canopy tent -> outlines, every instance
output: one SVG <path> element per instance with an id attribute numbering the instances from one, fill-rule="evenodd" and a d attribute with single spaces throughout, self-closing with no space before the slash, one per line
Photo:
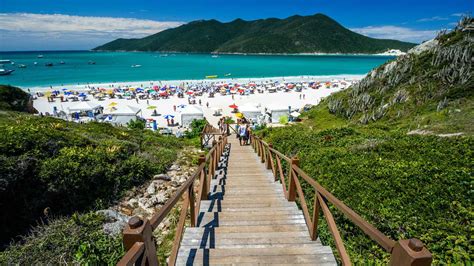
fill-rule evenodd
<path id="1" fill-rule="evenodd" d="M 285 116 L 289 116 L 289 110 L 290 110 L 289 106 L 273 105 L 269 105 L 271 106 L 267 106 L 267 112 L 270 114 L 271 118 L 271 123 L 279 123 L 279 121 L 280 117 Z"/>
<path id="2" fill-rule="evenodd" d="M 142 110 L 139 108 L 126 105 L 125 106 L 121 106 L 114 108 L 108 108 L 104 110 L 104 114 L 108 114 L 126 116 L 134 116 Z"/>
<path id="3" fill-rule="evenodd" d="M 69 113 L 80 112 L 94 111 L 99 109 L 100 107 L 101 109 L 101 105 L 92 103 L 90 102 L 82 101 L 84 102 L 80 102 L 73 106 L 69 108 Z"/>
<path id="4" fill-rule="evenodd" d="M 108 122 L 118 125 L 124 125 L 133 120 L 137 119 L 137 115 L 141 110 L 140 108 L 124 105 L 125 106 L 120 106 L 116 107 L 108 108 L 104 110 L 104 114 L 109 116 L 105 121 Z"/>
<path id="5" fill-rule="evenodd" d="M 180 117 L 181 123 L 180 121 L 181 126 L 186 127 L 190 125 L 193 120 L 198 119 L 203 119 L 204 115 L 202 109 L 198 107 L 190 105 L 183 108 L 181 112 L 180 113 Z"/>
<path id="6" fill-rule="evenodd" d="M 245 117 L 249 119 L 256 120 L 261 114 L 261 110 L 259 109 L 255 106 L 250 104 L 247 104 L 240 107 L 239 110 Z"/>

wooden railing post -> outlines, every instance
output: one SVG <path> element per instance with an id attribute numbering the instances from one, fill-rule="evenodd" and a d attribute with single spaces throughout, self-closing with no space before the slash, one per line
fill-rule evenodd
<path id="1" fill-rule="evenodd" d="M 123 232 L 123 242 L 125 250 L 127 251 L 137 242 L 143 242 L 145 246 L 144 255 L 142 259 L 145 265 L 155 266 L 158 265 L 158 260 L 156 252 L 156 248 L 152 233 L 153 229 L 148 219 L 143 220 L 136 216 L 129 219 L 128 224 L 125 228 Z M 137 264 L 142 264 L 141 262 Z"/>
<path id="2" fill-rule="evenodd" d="M 414 238 L 409 240 L 399 240 L 395 245 L 392 251 L 390 263 L 391 266 L 399 265 L 408 266 L 425 266 L 431 265 L 432 260 L 432 256 L 430 252 L 426 249 L 421 241 Z"/>
<path id="3" fill-rule="evenodd" d="M 208 179 L 205 170 L 205 168 L 204 167 L 201 173 L 201 177 L 200 182 L 202 182 L 206 185 L 203 186 L 203 190 L 201 196 L 201 200 L 207 200 L 208 198 L 209 187 L 208 186 Z M 206 156 L 202 155 L 198 158 L 198 166 L 200 166 L 205 163 L 205 157 Z"/>
<path id="4" fill-rule="evenodd" d="M 188 189 L 188 195 L 190 210 L 190 215 L 191 219 L 190 224 L 191 227 L 195 227 L 196 225 L 196 221 L 195 217 L 197 216 L 196 213 L 195 202 L 194 189 L 194 185 L 191 185 Z"/>
<path id="5" fill-rule="evenodd" d="M 268 151 L 267 149 L 268 154 L 267 155 L 266 168 L 270 170 L 271 168 L 272 170 L 271 160 L 272 162 L 271 158 L 272 154 L 271 156 L 271 150 L 273 147 L 273 145 L 272 144 L 268 144 Z"/>
<path id="6" fill-rule="evenodd" d="M 297 177 L 293 170 L 293 166 L 299 166 L 299 160 L 296 156 L 292 158 L 290 162 L 289 173 L 289 178 L 288 197 L 288 201 L 295 201 L 296 195 L 296 187 L 295 180 Z"/>
<path id="7" fill-rule="evenodd" d="M 312 226 L 310 232 L 310 236 L 313 241 L 317 239 L 318 235 L 318 226 L 319 218 L 320 204 L 318 198 L 319 193 L 316 191 L 315 190 L 314 200 L 313 211 L 312 222 Z"/>

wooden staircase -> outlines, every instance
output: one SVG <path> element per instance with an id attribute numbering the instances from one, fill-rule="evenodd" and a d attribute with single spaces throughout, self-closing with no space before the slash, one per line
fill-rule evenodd
<path id="1" fill-rule="evenodd" d="M 201 201 L 200 209 L 196 227 L 186 227 L 180 246 L 176 263 L 177 265 L 244 264 L 250 265 L 261 264 L 300 264 L 323 265 L 337 265 L 330 247 L 322 245 L 319 239 L 312 241 L 309 235 L 303 214 L 298 208 L 294 202 L 290 202 L 285 199 L 280 182 L 275 182 L 271 171 L 266 169 L 250 146 L 240 146 L 234 136 L 230 136 L 228 144 L 215 175 L 211 181 L 209 199 Z"/>

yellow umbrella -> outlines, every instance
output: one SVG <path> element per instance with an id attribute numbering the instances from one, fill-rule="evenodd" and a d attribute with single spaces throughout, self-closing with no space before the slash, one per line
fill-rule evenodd
<path id="1" fill-rule="evenodd" d="M 155 109 L 158 107 L 154 106 L 148 106 L 147 109 Z"/>
<path id="2" fill-rule="evenodd" d="M 112 102 L 108 105 L 111 107 L 112 107 L 119 105 L 115 102 Z"/>
<path id="3" fill-rule="evenodd" d="M 235 114 L 237 118 L 242 118 L 245 116 L 241 113 L 237 113 Z"/>
<path id="4" fill-rule="evenodd" d="M 115 92 L 111 89 L 109 89 L 108 91 L 107 89 L 107 94 L 109 94 L 109 95 L 114 93 Z"/>

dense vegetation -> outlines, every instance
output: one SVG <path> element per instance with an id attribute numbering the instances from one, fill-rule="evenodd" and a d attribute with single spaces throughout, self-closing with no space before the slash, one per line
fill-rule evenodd
<path id="1" fill-rule="evenodd" d="M 120 238 L 114 238 L 107 235 L 102 231 L 104 217 L 92 211 L 108 207 L 113 201 L 121 197 L 126 190 L 142 184 L 156 174 L 163 173 L 176 158 L 178 150 L 186 143 L 174 137 L 166 137 L 137 126 L 122 128 L 103 123 L 78 124 L 50 117 L 42 117 L 9 110 L 24 111 L 28 104 L 29 96 L 17 88 L 1 85 L 0 118 L 0 195 L 0 206 L 2 210 L 0 221 L 1 245 L 5 248 L 13 238 L 17 241 L 0 254 L 0 264 L 11 263 L 23 263 L 27 264 L 64 262 L 97 263 L 107 263 L 112 264 L 124 253 Z M 24 237 L 15 237 L 26 234 L 30 230 L 30 226 L 36 226 Z"/>
<path id="2" fill-rule="evenodd" d="M 473 108 L 473 41 L 468 31 L 461 31 L 473 20 L 466 17 L 453 32 L 441 34 L 429 49 L 426 44 L 420 53 L 411 53 L 376 69 L 357 85 L 327 98 L 321 104 L 304 114 L 304 123 L 282 128 L 269 128 L 258 132 L 277 149 L 288 155 L 300 156 L 300 165 L 306 172 L 354 210 L 384 233 L 395 240 L 415 237 L 421 239 L 432 253 L 436 264 L 470 264 L 473 259 L 472 223 L 474 219 L 472 177 L 474 167 Z M 385 252 L 339 212 L 331 207 L 351 258 L 360 263 L 386 263 L 390 256 Z M 320 236 L 325 243 L 334 244 L 323 218 L 321 218 Z M 313 189 L 303 182 L 308 205 L 312 206 Z M 460 133 L 448 137 L 444 133 Z"/>
<path id="3" fill-rule="evenodd" d="M 216 20 L 196 21 L 140 39 L 118 39 L 98 47 L 94 50 L 157 51 L 198 52 L 227 52 L 250 53 L 312 53 L 316 52 L 333 53 L 374 53 L 383 52 L 389 49 L 399 49 L 405 51 L 415 45 L 394 40 L 384 40 L 371 38 L 358 34 L 347 29 L 330 18 L 322 14 L 317 14 L 312 16 L 294 16 L 284 19 L 269 18 L 252 21 L 246 21 L 238 19 L 228 23 L 222 23 Z"/>

